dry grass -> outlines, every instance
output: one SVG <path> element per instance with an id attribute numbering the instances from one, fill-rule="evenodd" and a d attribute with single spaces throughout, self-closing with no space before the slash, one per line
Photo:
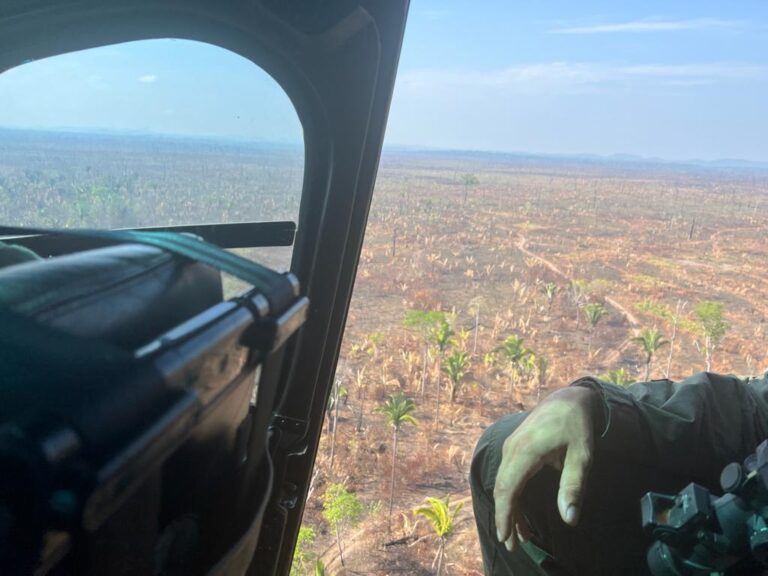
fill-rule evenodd
<path id="1" fill-rule="evenodd" d="M 441 158 L 405 157 L 385 159 L 381 168 L 339 366 L 340 374 L 347 374 L 350 399 L 341 413 L 335 468 L 328 471 L 328 438 L 323 438 L 318 463 L 321 478 L 315 500 L 327 478 L 344 478 L 369 508 L 383 501 L 382 511 L 365 520 L 349 538 L 347 574 L 429 574 L 436 545 L 423 519 L 418 524 L 411 511 L 427 497 L 451 494 L 451 501 L 466 501 L 447 547 L 447 575 L 482 574 L 466 478 L 473 446 L 485 426 L 504 413 L 534 406 L 540 390 L 526 378 L 509 392 L 508 372 L 502 364 L 484 361 L 509 334 L 520 334 L 529 348 L 550 361 L 544 394 L 586 373 L 600 374 L 623 366 L 636 378 L 642 374 L 643 357 L 628 340 L 638 327 L 655 325 L 669 335 L 672 320 L 653 311 L 674 309 L 678 299 L 690 303 L 680 324 L 670 376 L 680 378 L 704 368 L 704 361 L 695 344 L 698 338 L 690 311 L 698 300 L 723 301 L 731 328 L 714 360 L 717 371 L 747 374 L 765 368 L 768 283 L 764 266 L 768 252 L 765 221 L 754 216 L 765 184 L 757 177 L 683 171 L 650 172 L 594 166 L 525 166 L 478 159 Z M 420 393 L 422 343 L 401 325 L 408 308 L 440 310 L 448 314 L 457 333 L 463 328 L 473 334 L 462 345 L 472 353 L 474 320 L 472 301 L 481 303 L 477 350 L 456 405 L 449 404 L 447 389 L 441 391 L 440 427 L 434 428 L 436 391 L 434 354 L 429 360 L 425 394 Z M 419 426 L 403 428 L 400 438 L 392 528 L 388 532 L 386 513 L 391 465 L 391 429 L 374 409 L 388 393 L 401 388 L 416 401 Z M 568 280 L 581 281 L 586 300 L 605 303 L 611 313 L 595 329 L 592 356 L 588 356 L 585 323 L 569 293 Z M 317 500 L 309 502 L 305 522 L 320 533 L 313 549 L 331 564 L 331 573 L 343 573 L 333 557 L 333 541 L 322 520 Z M 359 400 L 352 377 L 364 368 L 367 403 L 362 431 L 355 430 Z M 474 171 L 480 181 L 463 204 L 464 189 L 458 174 Z M 538 286 L 553 281 L 561 288 L 550 309 Z M 375 355 L 357 352 L 370 334 L 379 334 Z M 666 352 L 655 364 L 654 377 L 660 377 L 667 363 Z M 692 218 L 698 223 L 689 240 Z"/>

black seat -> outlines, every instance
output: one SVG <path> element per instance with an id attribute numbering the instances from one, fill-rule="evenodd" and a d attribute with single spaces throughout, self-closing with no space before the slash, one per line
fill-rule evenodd
<path id="1" fill-rule="evenodd" d="M 0 573 L 27 574 L 37 565 L 50 567 L 51 576 L 112 574 L 119 565 L 121 575 L 142 576 L 155 573 L 200 576 L 211 574 L 243 574 L 248 570 L 272 489 L 273 467 L 268 455 L 268 429 L 279 392 L 279 369 L 283 351 L 281 330 L 295 331 L 302 324 L 307 300 L 298 297 L 288 278 L 275 301 L 286 301 L 285 308 L 264 313 L 262 288 L 255 286 L 240 298 L 223 302 L 221 275 L 218 270 L 149 246 L 125 244 L 48 259 L 17 263 L 0 270 L 0 315 L 5 323 L 0 337 L 0 483 L 0 511 L 10 529 L 0 531 Z M 53 496 L 62 494 L 76 504 L 60 514 Z M 260 267 L 255 270 L 270 278 L 280 275 Z M 136 355 L 133 350 L 153 342 Z"/>
<path id="2" fill-rule="evenodd" d="M 97 249 L 49 259 L 32 261 L 0 269 L 0 306 L 32 318 L 44 324 L 75 335 L 97 338 L 128 349 L 136 348 L 222 300 L 222 285 L 220 273 L 209 267 L 147 246 L 128 244 Z"/>

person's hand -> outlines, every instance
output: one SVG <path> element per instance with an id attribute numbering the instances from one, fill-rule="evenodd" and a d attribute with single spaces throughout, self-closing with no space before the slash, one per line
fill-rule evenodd
<path id="1" fill-rule="evenodd" d="M 547 464 L 562 471 L 557 498 L 558 509 L 563 520 L 568 525 L 575 526 L 578 520 L 588 471 L 592 460 L 596 412 L 599 406 L 597 391 L 582 387 L 568 387 L 553 393 L 531 412 L 518 429 L 505 440 L 502 451 L 502 457 L 494 488 L 495 512 L 498 539 L 511 551 L 517 547 L 518 538 L 528 540 L 529 529 L 520 509 L 520 498 L 527 482 Z"/>

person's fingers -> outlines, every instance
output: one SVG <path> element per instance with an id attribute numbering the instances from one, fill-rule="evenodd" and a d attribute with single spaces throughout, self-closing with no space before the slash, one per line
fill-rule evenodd
<path id="1" fill-rule="evenodd" d="M 518 539 L 521 543 L 528 542 L 531 538 L 532 532 L 528 521 L 524 514 L 519 514 L 516 523 L 516 531 Z"/>
<path id="2" fill-rule="evenodd" d="M 570 526 L 575 526 L 578 522 L 586 481 L 587 474 L 591 465 L 591 452 L 586 445 L 572 445 L 566 451 L 563 468 L 560 479 L 558 495 L 558 508 L 563 521 Z"/>
<path id="3" fill-rule="evenodd" d="M 518 545 L 518 541 L 516 533 L 512 532 L 514 533 L 504 542 L 505 547 L 509 552 L 513 552 L 517 549 Z"/>
<path id="4" fill-rule="evenodd" d="M 513 529 L 510 537 L 505 540 L 504 543 L 506 549 L 511 552 L 515 551 L 521 543 L 527 542 L 530 538 L 531 533 L 528 524 L 527 520 L 523 514 L 518 513 L 512 524 Z"/>
<path id="5" fill-rule="evenodd" d="M 541 459 L 529 451 L 523 451 L 512 449 L 506 449 L 496 477 L 494 490 L 495 512 L 495 519 L 497 530 L 497 537 L 500 542 L 506 542 L 511 539 L 511 547 L 515 547 L 514 521 L 516 517 L 518 500 L 527 482 L 541 467 Z"/>

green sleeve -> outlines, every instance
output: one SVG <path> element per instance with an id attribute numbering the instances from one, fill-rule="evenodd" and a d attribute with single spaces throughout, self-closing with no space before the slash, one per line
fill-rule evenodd
<path id="1" fill-rule="evenodd" d="M 575 381 L 573 385 L 590 387 L 600 393 L 603 410 L 602 432 L 597 442 L 598 450 L 619 453 L 660 469 L 688 476 L 698 482 L 717 485 L 721 469 L 731 461 L 741 461 L 756 449 L 759 443 L 768 438 L 768 382 L 767 377 L 743 379 L 732 376 L 709 373 L 700 373 L 678 383 L 664 380 L 637 383 L 624 388 L 593 378 L 585 378 Z"/>

